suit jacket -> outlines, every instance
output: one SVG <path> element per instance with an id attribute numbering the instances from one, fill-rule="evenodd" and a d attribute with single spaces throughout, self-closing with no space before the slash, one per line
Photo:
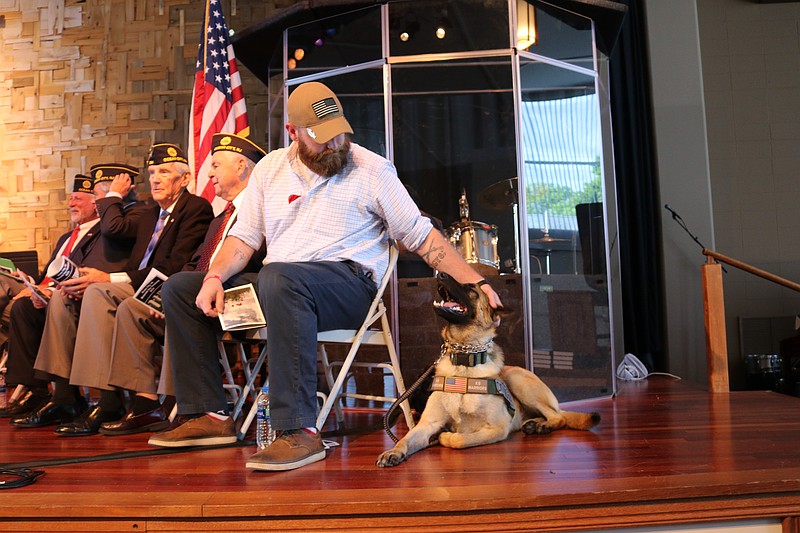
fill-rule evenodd
<path id="1" fill-rule="evenodd" d="M 73 245 L 73 249 L 68 257 L 79 267 L 90 267 L 107 272 L 118 270 L 128 263 L 130 255 L 130 247 L 119 247 L 110 236 L 103 234 L 100 222 L 90 229 L 82 239 Z M 55 258 L 61 247 L 69 238 L 72 232 L 71 230 L 59 237 L 52 253 L 46 264 L 44 269 L 39 275 L 36 281 L 40 283 L 44 279 L 47 268 Z"/>
<path id="2" fill-rule="evenodd" d="M 131 251 L 136 241 L 138 227 L 141 216 L 156 204 L 149 202 L 134 202 L 125 204 L 123 200 L 110 197 L 96 200 L 96 205 L 100 218 L 100 229 L 103 234 L 110 237 L 109 244 L 114 253 L 124 254 L 124 260 L 122 264 L 117 267 L 117 271 L 122 269 L 130 258 Z"/>
<path id="3" fill-rule="evenodd" d="M 122 270 L 130 277 L 133 288 L 138 289 L 152 267 L 168 276 L 179 271 L 192 255 L 202 242 L 213 216 L 213 211 L 209 201 L 183 190 L 174 208 L 144 269 L 139 269 L 139 265 L 145 253 L 159 217 L 160 207 L 155 203 L 142 209 L 138 216 L 130 215 L 123 211 L 121 198 L 104 198 L 97 201 L 98 210 L 105 226 L 117 237 L 129 238 L 135 235 L 135 241 L 128 263 Z"/>
<path id="4" fill-rule="evenodd" d="M 204 241 L 196 251 L 194 255 L 190 261 L 184 265 L 182 271 L 195 271 L 200 260 L 205 250 L 209 245 L 221 224 L 224 216 L 224 210 L 213 219 L 207 230 Z M 260 249 L 253 254 L 242 272 L 258 272 L 262 266 L 262 262 L 266 254 L 266 247 L 265 242 L 262 242 Z"/>

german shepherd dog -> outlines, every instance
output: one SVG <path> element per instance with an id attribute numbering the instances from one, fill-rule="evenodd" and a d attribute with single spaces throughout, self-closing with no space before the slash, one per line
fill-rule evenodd
<path id="1" fill-rule="evenodd" d="M 437 442 L 448 448 L 464 448 L 503 441 L 512 432 L 521 429 L 527 434 L 546 434 L 561 428 L 589 430 L 600 422 L 600 414 L 561 411 L 555 395 L 535 374 L 523 368 L 504 365 L 503 351 L 492 341 L 504 310 L 491 308 L 486 294 L 475 284 L 460 284 L 448 276 L 440 274 L 438 291 L 443 300 L 434 302 L 435 312 L 447 321 L 442 332 L 443 340 L 442 355 L 436 364 L 432 390 L 419 421 L 393 448 L 381 453 L 376 462 L 379 467 L 397 466 L 411 455 Z"/>

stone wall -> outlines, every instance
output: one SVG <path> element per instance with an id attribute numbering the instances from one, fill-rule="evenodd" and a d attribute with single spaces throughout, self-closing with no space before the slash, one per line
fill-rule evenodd
<path id="1" fill-rule="evenodd" d="M 37 250 L 40 264 L 47 259 L 58 236 L 70 228 L 67 200 L 74 174 L 87 172 L 92 164 L 114 161 L 142 166 L 149 145 L 156 140 L 187 145 L 187 129 L 196 56 L 204 5 L 200 0 L 0 0 L 0 251 Z M 266 146 L 267 88 L 240 64 L 253 141 Z M 240 31 L 290 1 L 220 0 L 229 27 Z M 143 198 L 149 196 L 144 179 L 136 187 Z"/>

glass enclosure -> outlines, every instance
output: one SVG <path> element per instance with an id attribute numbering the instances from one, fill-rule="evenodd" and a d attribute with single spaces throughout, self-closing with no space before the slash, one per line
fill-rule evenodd
<path id="1" fill-rule="evenodd" d="M 610 265 L 619 262 L 608 235 L 616 235 L 613 181 L 607 95 L 602 84 L 604 60 L 595 47 L 593 21 L 538 0 L 409 0 L 368 7 L 286 29 L 282 64 L 276 75 L 285 98 L 299 82 L 322 80 L 338 94 L 355 133 L 351 140 L 390 159 L 422 211 L 431 217 L 468 261 L 490 281 L 509 310 L 495 340 L 504 348 L 507 363 L 530 367 L 546 381 L 562 401 L 612 394 L 616 353 L 621 352 L 621 310 L 615 306 L 620 282 Z M 408 252 L 401 259 L 393 294 L 402 370 L 411 383 L 438 356 L 440 323 L 429 306 L 435 295 L 435 277 L 425 264 Z"/>

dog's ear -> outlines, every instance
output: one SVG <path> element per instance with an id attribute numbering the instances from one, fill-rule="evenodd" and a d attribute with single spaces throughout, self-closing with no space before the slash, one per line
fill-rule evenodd
<path id="1" fill-rule="evenodd" d="M 499 308 L 492 308 L 492 315 L 493 323 L 494 327 L 499 327 L 502 318 L 508 317 L 513 314 L 513 310 L 505 307 Z"/>

